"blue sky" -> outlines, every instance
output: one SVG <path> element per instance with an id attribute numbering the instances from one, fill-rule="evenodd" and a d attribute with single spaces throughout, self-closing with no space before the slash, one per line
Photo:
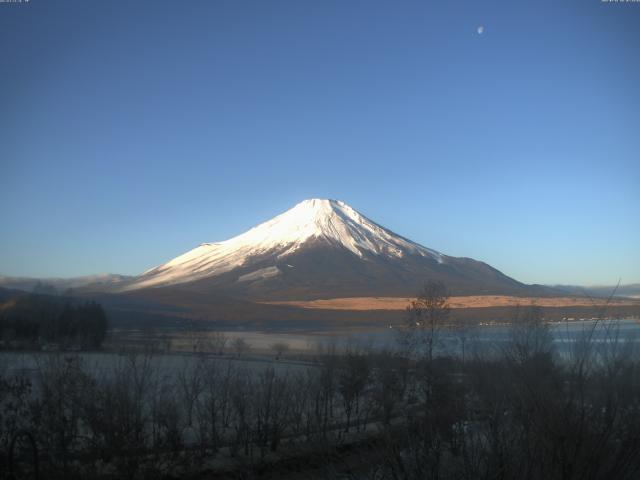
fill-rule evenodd
<path id="1" fill-rule="evenodd" d="M 67 276 L 105 272 L 136 274 L 204 242 L 226 239 L 287 209 L 305 198 L 338 198 L 396 232 L 449 255 L 476 257 L 525 282 L 591 284 L 640 282 L 640 3 L 603 3 L 599 0 L 535 1 L 217 1 L 29 1 L 0 7 L 0 275 Z"/>

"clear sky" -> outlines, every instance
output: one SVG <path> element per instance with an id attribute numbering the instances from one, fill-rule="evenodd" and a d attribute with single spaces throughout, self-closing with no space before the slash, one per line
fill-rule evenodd
<path id="1" fill-rule="evenodd" d="M 26 0 L 0 5 L 0 275 L 67 276 L 105 272 L 136 274 L 204 242 L 224 240 L 311 197 L 338 198 L 396 232 L 446 254 L 478 258 L 524 282 L 591 284 L 640 282 L 640 3 L 607 3 L 600 0 L 460 1 L 229 0 L 153 1 Z"/>

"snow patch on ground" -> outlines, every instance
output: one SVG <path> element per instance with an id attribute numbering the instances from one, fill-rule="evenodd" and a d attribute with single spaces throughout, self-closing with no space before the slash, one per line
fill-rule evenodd
<path id="1" fill-rule="evenodd" d="M 275 266 L 260 269 L 250 273 L 242 275 L 238 278 L 238 282 L 253 281 L 268 278 L 270 278 L 278 275 L 282 272 Z"/>

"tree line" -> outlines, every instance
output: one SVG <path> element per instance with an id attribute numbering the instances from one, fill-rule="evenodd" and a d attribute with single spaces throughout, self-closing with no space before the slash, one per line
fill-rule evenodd
<path id="1" fill-rule="evenodd" d="M 83 302 L 67 297 L 53 297 L 48 295 L 30 294 L 15 298 L 6 303 L 0 311 L 0 337 L 5 347 L 26 347 L 41 346 L 48 343 L 63 344 L 71 344 L 91 349 L 100 347 L 105 337 L 108 326 L 107 318 L 102 306 L 93 301 Z"/>

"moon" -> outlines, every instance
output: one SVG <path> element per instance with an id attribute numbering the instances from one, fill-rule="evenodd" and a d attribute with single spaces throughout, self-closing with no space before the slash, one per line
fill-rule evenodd
<path id="1" fill-rule="evenodd" d="M 481 35 L 483 34 L 484 30 L 484 26 L 482 25 L 480 26 L 478 26 L 477 31 L 478 34 Z"/>

